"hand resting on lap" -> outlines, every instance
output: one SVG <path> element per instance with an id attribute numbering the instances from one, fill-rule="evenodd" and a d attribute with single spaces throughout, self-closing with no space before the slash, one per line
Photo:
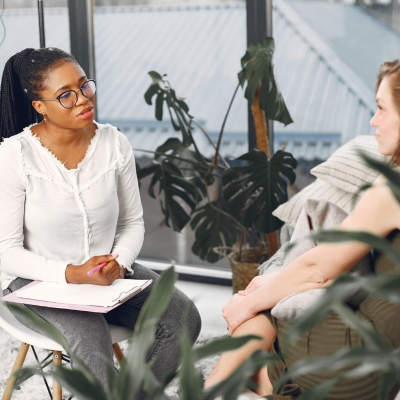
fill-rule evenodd
<path id="1" fill-rule="evenodd" d="M 66 279 L 68 283 L 74 283 L 76 284 L 87 283 L 107 286 L 112 284 L 115 280 L 120 278 L 123 279 L 127 270 L 121 267 L 115 259 L 119 256 L 116 254 L 109 254 L 111 255 L 95 256 L 91 258 L 82 265 L 68 265 L 66 271 Z M 87 274 L 88 272 L 103 262 L 108 263 L 103 268 L 89 276 Z"/>
<path id="2" fill-rule="evenodd" d="M 227 323 L 227 328 L 230 336 L 232 335 L 236 328 L 244 322 L 256 316 L 258 312 L 253 312 L 245 301 L 248 297 L 239 294 L 235 294 L 231 299 L 227 305 L 223 307 L 222 312 L 223 312 L 223 316 Z"/>
<path id="3" fill-rule="evenodd" d="M 252 279 L 248 286 L 247 286 L 245 290 L 238 291 L 238 294 L 243 296 L 247 295 L 265 284 L 275 278 L 275 276 L 280 272 L 276 272 L 268 274 L 260 275 Z"/>

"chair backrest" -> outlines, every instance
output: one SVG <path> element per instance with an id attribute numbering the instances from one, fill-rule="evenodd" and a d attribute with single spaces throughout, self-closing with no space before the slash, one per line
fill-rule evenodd
<path id="1" fill-rule="evenodd" d="M 35 346 L 51 350 L 61 351 L 64 349 L 58 343 L 31 329 L 27 327 L 17 320 L 7 307 L 5 302 L 0 300 L 0 326 L 6 331 L 21 341 L 29 344 Z"/>

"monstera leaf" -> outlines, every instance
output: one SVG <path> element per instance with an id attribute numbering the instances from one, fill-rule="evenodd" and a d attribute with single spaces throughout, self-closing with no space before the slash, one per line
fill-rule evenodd
<path id="1" fill-rule="evenodd" d="M 229 206 L 229 211 L 236 219 L 241 217 L 242 225 L 248 228 L 253 226 L 257 232 L 270 233 L 275 231 L 281 227 L 283 222 L 272 215 L 272 212 L 281 204 L 287 201 L 287 181 L 293 184 L 295 177 L 294 169 L 298 164 L 291 154 L 280 150 L 269 160 L 263 151 L 255 149 L 237 158 L 240 160 L 251 162 L 251 165 L 247 165 L 235 167 L 225 170 L 222 176 L 223 190 L 223 195 Z"/>
<path id="2" fill-rule="evenodd" d="M 162 157 L 166 157 L 168 160 L 179 168 L 184 176 L 194 184 L 197 189 L 196 201 L 198 202 L 207 195 L 207 186 L 213 184 L 215 179 L 212 173 L 211 161 L 202 157 L 200 157 L 198 153 L 183 145 L 183 143 L 177 138 L 169 138 L 161 145 L 156 150 L 154 159 L 158 160 Z"/>
<path id="3" fill-rule="evenodd" d="M 192 229 L 195 231 L 195 241 L 192 247 L 192 252 L 203 260 L 213 263 L 216 262 L 222 258 L 221 256 L 216 254 L 213 250 L 214 247 L 225 246 L 232 246 L 236 240 L 236 229 L 239 225 L 231 217 L 221 210 L 220 205 L 216 202 L 211 202 L 197 209 L 194 213 L 190 224 Z"/>
<path id="4" fill-rule="evenodd" d="M 259 96 L 259 106 L 264 112 L 267 119 L 275 120 L 287 125 L 293 122 L 282 96 L 278 89 L 273 70 L 273 63 L 272 58 L 274 50 L 274 40 L 271 36 L 264 39 L 264 44 L 254 43 L 250 44 L 245 54 L 241 60 L 242 70 L 238 75 L 239 81 L 242 86 L 247 82 L 247 87 L 245 92 L 245 96 L 252 105 L 258 87 L 261 81 Z"/>
<path id="5" fill-rule="evenodd" d="M 173 230 L 177 232 L 181 231 L 191 218 L 181 204 L 186 203 L 192 210 L 196 204 L 194 199 L 197 195 L 197 190 L 194 184 L 188 180 L 184 178 L 179 168 L 167 159 L 165 159 L 160 163 L 154 161 L 150 164 L 137 171 L 138 180 L 145 178 L 146 176 L 153 175 L 148 189 L 148 193 L 152 198 L 156 198 L 154 191 L 156 184 L 159 183 L 159 190 L 161 210 L 165 217 L 166 225 L 170 227 L 169 221 L 171 221 Z M 161 192 L 165 193 L 161 199 Z"/>
<path id="6" fill-rule="evenodd" d="M 150 70 L 149 74 L 153 82 L 145 93 L 144 97 L 147 104 L 152 105 L 152 98 L 156 95 L 155 106 L 155 116 L 157 120 L 161 121 L 163 118 L 164 102 L 167 106 L 173 128 L 177 131 L 181 131 L 183 140 L 183 144 L 187 147 L 191 145 L 193 141 L 190 130 L 189 121 L 193 118 L 189 113 L 189 108 L 183 98 L 177 97 L 174 89 L 170 88 L 168 84 L 159 73 Z"/>

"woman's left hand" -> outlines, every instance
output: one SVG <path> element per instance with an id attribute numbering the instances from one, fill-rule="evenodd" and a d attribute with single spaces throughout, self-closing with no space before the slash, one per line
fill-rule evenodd
<path id="1" fill-rule="evenodd" d="M 240 295 L 245 296 L 249 294 L 265 284 L 270 282 L 276 277 L 279 272 L 273 272 L 275 273 L 266 274 L 257 276 L 251 280 L 251 281 L 244 291 L 242 290 L 238 291 L 239 296 Z"/>
<path id="2" fill-rule="evenodd" d="M 223 316 L 226 321 L 229 334 L 232 335 L 238 326 L 242 324 L 246 321 L 256 316 L 258 314 L 252 312 L 249 306 L 248 302 L 249 296 L 242 296 L 236 293 L 231 299 L 227 305 L 222 308 Z"/>

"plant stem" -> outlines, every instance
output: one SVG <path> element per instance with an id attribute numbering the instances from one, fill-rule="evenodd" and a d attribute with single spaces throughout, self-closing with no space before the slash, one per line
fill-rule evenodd
<path id="1" fill-rule="evenodd" d="M 237 221 L 233 216 L 226 212 L 222 210 L 217 207 L 215 207 L 211 201 L 209 203 L 211 207 L 215 209 L 217 211 L 233 220 L 240 228 L 242 228 L 247 229 Z"/>
<path id="2" fill-rule="evenodd" d="M 206 163 L 206 162 L 203 156 L 200 152 L 195 141 L 191 132 L 191 129 L 190 124 L 188 124 L 184 115 L 181 109 L 177 108 L 174 102 L 172 102 L 172 103 L 174 110 L 178 117 L 178 119 L 180 118 L 183 120 L 187 127 L 187 133 L 190 137 L 194 146 L 196 152 L 203 162 Z"/>
<path id="3" fill-rule="evenodd" d="M 269 149 L 269 141 L 266 123 L 265 112 L 260 108 L 259 103 L 259 93 L 261 84 L 259 84 L 251 107 L 252 112 L 254 120 L 256 135 L 257 148 L 265 153 L 268 159 L 271 157 Z M 279 236 L 277 231 L 267 234 L 267 250 L 268 258 L 271 258 L 276 252 L 279 248 Z M 268 182 L 271 182 L 271 177 L 269 176 Z M 268 170 L 270 176 L 270 166 Z M 271 190 L 270 186 L 267 190 Z"/>
<path id="4" fill-rule="evenodd" d="M 211 138 L 205 130 L 201 125 L 201 124 L 194 119 L 191 119 L 189 125 L 190 126 L 193 122 L 199 128 L 206 137 L 211 145 L 216 149 L 216 146 Z"/>
<path id="5" fill-rule="evenodd" d="M 269 234 L 267 234 L 267 250 L 268 258 L 270 258 L 276 253 L 280 246 L 279 236 L 277 231 L 276 231 Z"/>
<path id="6" fill-rule="evenodd" d="M 167 107 L 170 117 L 172 125 L 175 131 L 175 125 L 178 125 L 174 119 L 174 118 L 172 114 L 171 109 L 167 104 Z M 178 127 L 178 130 L 182 128 Z"/>
<path id="7" fill-rule="evenodd" d="M 263 110 L 259 107 L 259 99 L 260 83 L 257 89 L 255 95 L 251 108 L 254 120 L 256 134 L 256 138 L 257 148 L 265 153 L 269 160 L 270 156 L 268 141 L 268 134 L 266 124 L 265 114 Z"/>
<path id="8" fill-rule="evenodd" d="M 198 123 L 195 119 L 191 119 L 190 124 L 192 123 L 192 122 L 196 124 L 196 125 L 202 132 L 206 137 L 210 143 L 214 148 L 215 151 L 217 148 L 213 141 L 208 134 L 203 128 L 200 123 Z M 221 154 L 220 155 L 221 160 L 228 169 L 229 167 L 229 165 Z"/>
<path id="9" fill-rule="evenodd" d="M 240 83 L 239 83 L 236 88 L 233 95 L 231 100 L 227 111 L 224 118 L 218 138 L 215 156 L 214 157 L 212 162 L 214 166 L 216 166 L 215 165 L 217 161 L 216 161 L 219 155 L 221 157 L 219 153 L 219 149 L 221 144 L 223 132 L 225 127 L 226 122 L 234 100 L 236 96 L 238 90 L 240 86 Z"/>
<path id="10" fill-rule="evenodd" d="M 246 229 L 241 223 L 236 220 L 233 216 L 226 212 L 213 205 L 213 201 L 210 198 L 208 191 L 207 192 L 207 197 L 209 205 L 217 211 L 223 214 L 231 219 L 242 229 L 242 228 Z"/>

